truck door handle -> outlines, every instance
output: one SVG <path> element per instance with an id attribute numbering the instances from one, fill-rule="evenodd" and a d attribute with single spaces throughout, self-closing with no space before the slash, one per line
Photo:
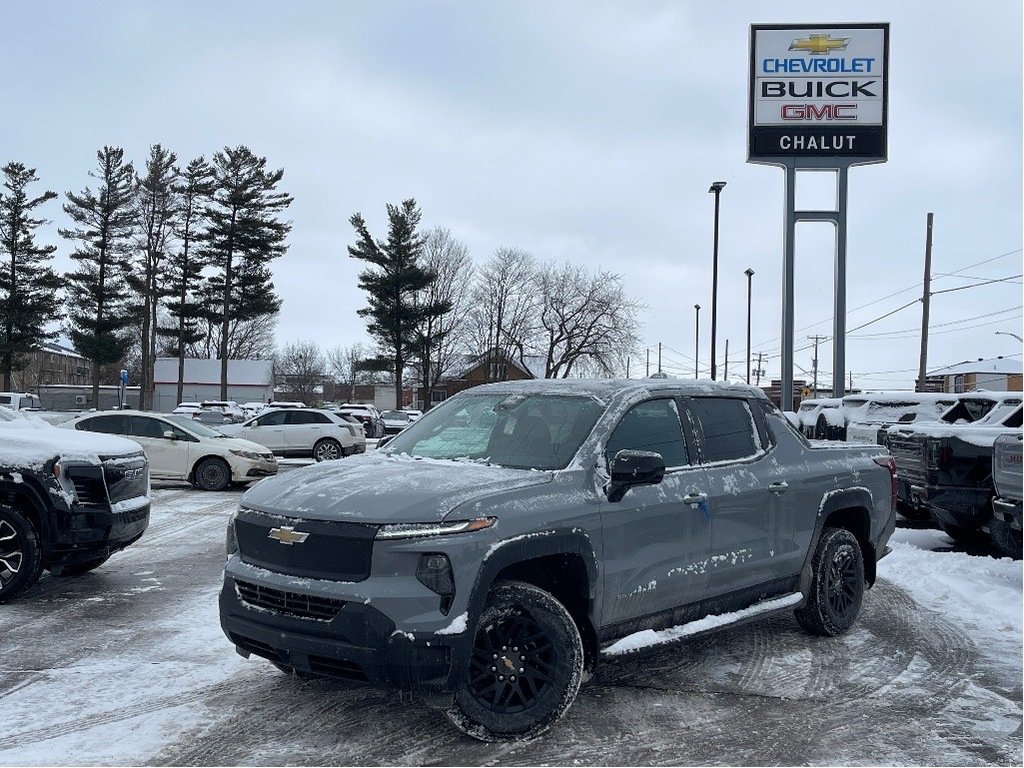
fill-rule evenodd
<path id="1" fill-rule="evenodd" d="M 707 500 L 707 494 L 698 492 L 699 493 L 692 493 L 688 494 L 683 497 L 683 502 L 691 506 L 698 506 Z"/>
<path id="2" fill-rule="evenodd" d="M 788 489 L 788 483 L 785 481 L 780 481 L 771 483 L 768 488 L 769 492 L 776 494 L 780 494 L 786 492 Z"/>

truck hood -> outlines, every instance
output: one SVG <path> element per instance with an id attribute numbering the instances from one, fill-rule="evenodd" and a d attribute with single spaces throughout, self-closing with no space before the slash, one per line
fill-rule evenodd
<path id="1" fill-rule="evenodd" d="M 367 454 L 323 463 L 262 480 L 243 495 L 241 504 L 260 511 L 305 519 L 340 520 L 371 523 L 439 522 L 461 504 L 492 494 L 550 482 L 553 476 L 550 472 L 511 469 L 474 463 Z"/>
<path id="2" fill-rule="evenodd" d="M 41 421 L 37 423 L 10 423 L 0 424 L 0 462 L 8 466 L 41 467 L 48 461 L 59 458 L 64 461 L 81 461 L 89 463 L 99 463 L 104 458 L 143 453 L 141 447 L 135 442 L 117 436 L 53 427 Z"/>

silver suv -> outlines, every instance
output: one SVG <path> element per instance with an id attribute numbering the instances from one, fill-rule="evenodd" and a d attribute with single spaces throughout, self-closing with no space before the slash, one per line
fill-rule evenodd
<path id="1" fill-rule="evenodd" d="M 221 627 L 241 654 L 264 657 L 288 673 L 338 677 L 436 694 L 453 722 L 473 737 L 489 740 L 537 735 L 558 719 L 574 700 L 585 672 L 594 669 L 603 646 L 637 632 L 675 627 L 673 636 L 685 636 L 760 614 L 794 611 L 800 624 L 815 635 L 838 635 L 852 626 L 895 524 L 892 461 L 879 446 L 811 446 L 757 388 L 667 380 L 512 382 L 474 387 L 425 414 L 377 451 L 344 463 L 320 465 L 264 481 L 246 493 L 228 528 L 228 558 L 220 601 Z"/>

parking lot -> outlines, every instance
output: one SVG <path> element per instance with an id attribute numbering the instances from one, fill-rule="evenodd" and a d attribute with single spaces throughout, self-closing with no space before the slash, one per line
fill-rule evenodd
<path id="1" fill-rule="evenodd" d="M 539 764 L 884 764 L 1017 765 L 1021 763 L 1021 580 L 1019 563 L 956 551 L 941 533 L 897 530 L 893 554 L 879 565 L 880 577 L 853 632 L 836 639 L 809 638 L 790 617 L 779 617 L 688 642 L 605 659 L 565 719 L 548 734 L 532 741 L 485 745 L 460 735 L 440 712 L 391 692 L 325 680 L 305 681 L 284 676 L 266 662 L 238 657 L 219 629 L 216 602 L 223 562 L 225 524 L 241 493 L 202 493 L 182 483 L 155 487 L 151 523 L 143 539 L 94 572 L 78 579 L 44 578 L 20 600 L 0 608 L 5 651 L 0 668 L 0 693 L 7 713 L 0 743 L 1 764 L 223 765 L 426 764 L 436 765 Z M 972 608 L 970 599 L 986 586 L 1007 603 L 1003 616 Z"/>

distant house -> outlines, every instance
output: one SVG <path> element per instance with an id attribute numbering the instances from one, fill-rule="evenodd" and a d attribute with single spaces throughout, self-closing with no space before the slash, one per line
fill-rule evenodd
<path id="1" fill-rule="evenodd" d="M 272 360 L 228 360 L 227 399 L 241 403 L 250 402 L 266 403 L 274 396 L 273 365 Z M 183 402 L 198 402 L 221 399 L 221 360 L 185 358 Z M 177 406 L 178 358 L 157 358 L 155 365 L 153 411 L 169 412 Z"/>
<path id="2" fill-rule="evenodd" d="M 36 391 L 40 386 L 51 385 L 86 385 L 91 383 L 91 362 L 80 355 L 72 349 L 53 342 L 43 342 L 26 356 L 26 364 L 23 370 L 14 372 L 14 388 L 19 391 Z"/>
<path id="3" fill-rule="evenodd" d="M 1022 391 L 1022 360 L 1000 357 L 963 362 L 932 371 L 927 378 L 929 391 L 952 393 L 961 393 L 981 390 L 1000 391 Z"/>
<path id="4" fill-rule="evenodd" d="M 424 409 L 436 405 L 460 391 L 482 384 L 498 381 L 544 378 L 544 358 L 528 356 L 522 359 L 513 358 L 498 352 L 463 357 L 462 364 L 453 375 L 445 379 L 432 389 L 429 394 L 429 402 L 425 402 L 417 390 L 416 406 Z"/>

